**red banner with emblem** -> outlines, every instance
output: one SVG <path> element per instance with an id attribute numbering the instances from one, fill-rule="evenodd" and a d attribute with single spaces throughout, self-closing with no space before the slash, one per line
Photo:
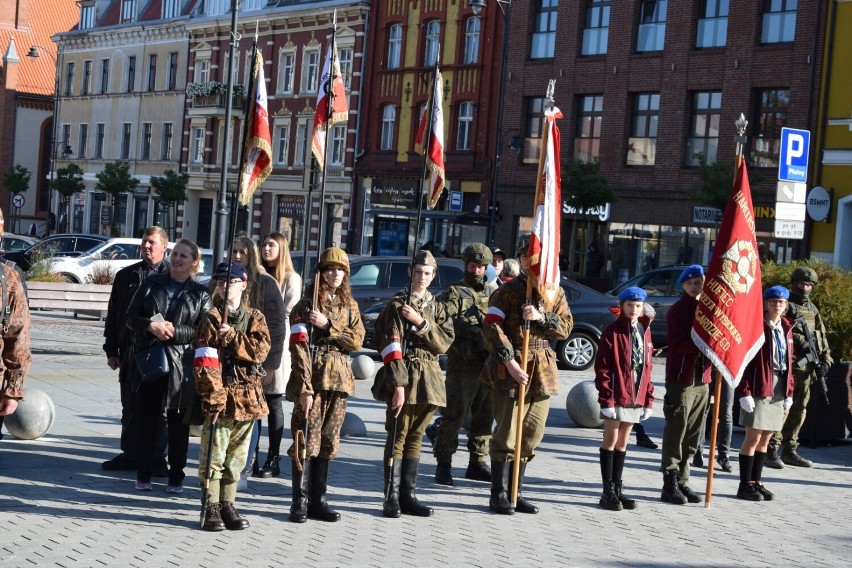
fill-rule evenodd
<path id="1" fill-rule="evenodd" d="M 755 234 L 755 223 L 751 193 L 745 161 L 741 161 L 732 193 L 728 201 L 719 231 L 702 293 L 697 307 L 691 335 L 695 343 L 726 380 L 734 385 L 738 384 L 745 368 L 764 343 L 762 287 L 761 268 Z"/>

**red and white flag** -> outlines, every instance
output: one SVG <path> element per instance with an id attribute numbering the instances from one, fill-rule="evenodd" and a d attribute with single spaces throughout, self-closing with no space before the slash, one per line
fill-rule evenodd
<path id="1" fill-rule="evenodd" d="M 336 43 L 332 41 L 324 64 L 317 97 L 313 129 L 312 152 L 320 169 L 324 167 L 326 144 L 326 131 L 337 123 L 348 121 L 348 107 L 345 92 L 345 87 L 339 61 Z M 329 114 L 329 105 L 331 105 L 331 111 Z"/>
<path id="2" fill-rule="evenodd" d="M 428 207 L 432 210 L 437 203 L 445 187 L 444 142 L 444 129 L 441 87 L 443 83 L 441 73 L 436 67 L 435 77 L 431 99 L 431 113 L 429 113 L 429 104 L 422 114 L 415 140 L 415 149 L 418 153 L 427 155 L 427 168 L 429 172 Z M 429 131 L 428 146 L 426 138 L 427 129 Z"/>
<path id="3" fill-rule="evenodd" d="M 242 205 L 247 205 L 256 189 L 267 179 L 272 170 L 271 158 L 272 154 L 272 141 L 269 121 L 262 53 L 257 48 L 254 60 L 253 77 L 255 88 L 255 98 L 253 112 L 250 118 L 251 122 L 246 140 L 246 159 L 244 168 L 241 176 L 240 201 Z"/>
<path id="4" fill-rule="evenodd" d="M 554 121 L 563 116 L 557 107 L 545 111 L 545 123 L 543 135 L 544 147 L 544 154 L 538 180 L 535 199 L 535 211 L 528 251 L 530 265 L 526 273 L 536 287 L 548 306 L 553 306 L 560 283 L 559 263 L 561 215 L 561 204 L 560 132 Z"/>
<path id="5" fill-rule="evenodd" d="M 744 160 L 738 170 L 731 197 L 728 200 L 701 296 L 697 307 L 691 335 L 698 347 L 727 381 L 735 386 L 739 383 L 745 368 L 764 343 L 762 285 L 761 268 L 755 234 L 755 224 L 752 199 L 746 166 Z"/>

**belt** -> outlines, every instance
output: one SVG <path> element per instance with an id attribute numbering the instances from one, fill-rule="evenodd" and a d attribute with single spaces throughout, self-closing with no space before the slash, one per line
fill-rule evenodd
<path id="1" fill-rule="evenodd" d="M 544 349 L 550 347 L 549 341 L 541 339 L 535 339 L 530 341 L 528 346 L 532 349 Z"/>
<path id="2" fill-rule="evenodd" d="M 319 350 L 329 352 L 338 352 L 345 355 L 349 355 L 350 352 L 339 347 L 335 345 L 326 344 L 325 342 L 320 344 L 315 347 Z"/>

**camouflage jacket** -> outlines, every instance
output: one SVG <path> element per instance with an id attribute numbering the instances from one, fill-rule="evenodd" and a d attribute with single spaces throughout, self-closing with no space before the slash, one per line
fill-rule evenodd
<path id="1" fill-rule="evenodd" d="M 429 404 L 446 407 L 446 391 L 443 374 L 436 356 L 447 351 L 454 339 L 453 321 L 448 315 L 444 306 L 427 291 L 424 298 L 419 298 L 412 294 L 410 303 L 426 321 L 421 330 L 414 329 L 412 324 L 401 316 L 400 311 L 407 297 L 407 291 L 403 290 L 395 295 L 378 317 L 375 327 L 377 347 L 382 354 L 384 365 L 376 375 L 373 392 L 375 399 L 389 402 L 395 387 L 400 386 L 408 387 L 406 404 Z M 403 356 L 403 329 L 405 329 L 405 352 Z"/>
<path id="2" fill-rule="evenodd" d="M 485 276 L 476 277 L 466 273 L 464 278 L 458 282 L 450 285 L 440 295 L 439 300 L 444 306 L 449 317 L 453 318 L 453 325 L 455 332 L 455 339 L 448 352 L 448 357 L 462 361 L 475 362 L 482 365 L 487 357 L 487 347 L 482 330 L 483 320 L 488 307 L 489 294 L 485 287 Z"/>
<path id="3" fill-rule="evenodd" d="M 365 333 L 357 303 L 351 298 L 346 306 L 338 294 L 322 312 L 330 321 L 330 329 L 318 329 L 310 325 L 309 314 L 313 302 L 311 297 L 302 298 L 293 309 L 290 316 L 291 324 L 289 346 L 291 357 L 291 372 L 286 389 L 287 398 L 294 402 L 303 393 L 313 394 L 321 390 L 344 392 L 351 396 L 355 394 L 355 381 L 350 362 L 349 353 L 361 348 Z M 311 335 L 311 343 L 308 343 L 309 331 Z"/>
<path id="4" fill-rule="evenodd" d="M 802 318 L 806 321 L 810 330 L 814 337 L 819 359 L 829 365 L 833 364 L 824 322 L 817 308 L 810 298 L 792 289 L 790 296 L 786 316 L 794 322 L 793 332 L 794 352 L 794 370 L 803 371 L 808 371 L 808 362 L 805 356 L 807 343 L 802 325 L 798 320 Z"/>
<path id="5" fill-rule="evenodd" d="M 509 373 L 504 363 L 514 357 L 523 368 L 521 360 L 523 346 L 524 324 L 522 310 L 525 303 L 527 282 L 526 276 L 522 274 L 503 285 L 492 294 L 483 330 L 491 349 L 491 356 L 483 372 L 482 381 L 496 390 L 514 390 L 518 385 Z M 543 315 L 543 319 L 530 324 L 527 372 L 530 378 L 528 388 L 531 396 L 558 394 L 559 380 L 555 354 L 550 345 L 550 340 L 563 340 L 569 336 L 573 326 L 573 318 L 564 295 L 564 290 L 559 287 L 552 311 L 545 311 L 542 300 L 537 290 L 533 289 L 532 302 Z"/>
<path id="6" fill-rule="evenodd" d="M 26 294 L 16 270 L 4 264 L 0 266 L 4 272 L 6 283 L 6 295 L 8 299 L 8 306 L 0 316 L 2 320 L 0 344 L 2 351 L 2 370 L 2 388 L 0 395 L 19 400 L 23 398 L 23 387 L 25 377 L 31 363 L 30 340 L 30 316 Z"/>
<path id="7" fill-rule="evenodd" d="M 245 308 L 249 313 L 246 332 L 239 332 L 233 327 L 220 343 L 217 332 L 221 321 L 220 307 L 213 307 L 203 318 L 198 330 L 194 363 L 195 384 L 205 412 L 220 412 L 222 417 L 232 418 L 238 421 L 251 421 L 269 415 L 261 383 L 262 363 L 266 358 L 271 346 L 270 336 L 263 313 L 255 309 Z"/>

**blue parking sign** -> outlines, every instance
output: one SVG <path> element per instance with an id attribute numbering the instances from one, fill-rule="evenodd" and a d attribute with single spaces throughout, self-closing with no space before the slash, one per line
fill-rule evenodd
<path id="1" fill-rule="evenodd" d="M 810 131 L 788 128 L 782 128 L 780 144 L 779 167 L 778 179 L 782 181 L 797 182 L 807 182 Z"/>

